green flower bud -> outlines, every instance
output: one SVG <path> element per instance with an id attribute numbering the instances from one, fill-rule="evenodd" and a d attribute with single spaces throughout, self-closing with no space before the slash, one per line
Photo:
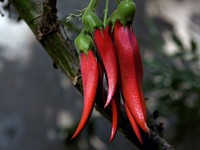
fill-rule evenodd
<path id="1" fill-rule="evenodd" d="M 102 23 L 101 21 L 95 13 L 89 10 L 87 11 L 85 11 L 84 15 L 82 17 L 82 22 L 84 26 L 85 31 L 91 33 L 93 33 L 94 32 L 96 28 L 100 28 L 102 27 Z"/>
<path id="2" fill-rule="evenodd" d="M 136 7 L 135 3 L 131 0 L 126 0 L 122 1 L 119 5 L 117 9 L 117 12 L 116 19 L 120 21 L 120 23 L 123 23 L 121 24 L 126 25 L 128 23 L 132 23 L 135 13 L 136 9 Z"/>
<path id="3" fill-rule="evenodd" d="M 82 33 L 79 34 L 76 38 L 74 42 L 76 47 L 78 51 L 78 53 L 82 52 L 86 54 L 87 54 L 88 50 L 92 50 L 94 48 L 94 44 L 92 39 L 89 35 L 82 32 Z"/>

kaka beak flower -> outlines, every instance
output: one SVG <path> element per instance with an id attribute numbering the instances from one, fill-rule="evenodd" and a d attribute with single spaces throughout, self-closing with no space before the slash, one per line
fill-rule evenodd
<path id="1" fill-rule="evenodd" d="M 116 91 L 118 78 L 118 72 L 117 59 L 114 48 L 112 39 L 109 34 L 108 32 L 109 31 L 105 29 L 99 30 L 101 29 L 96 29 L 94 33 L 94 41 L 96 45 L 98 53 L 99 54 L 104 66 L 106 74 L 108 85 L 108 94 L 106 102 L 105 107 L 109 105 L 109 104 L 113 98 Z"/>
<path id="2" fill-rule="evenodd" d="M 136 121 L 136 122 L 145 132 L 149 132 L 146 123 L 146 112 L 144 104 L 144 97 L 142 93 L 141 80 L 142 69 L 140 69 L 142 63 L 138 63 L 141 58 L 136 58 L 139 56 L 134 48 L 132 44 L 132 38 L 131 34 L 133 34 L 133 33 L 130 29 L 130 25 L 126 25 L 125 28 L 121 23 L 117 22 L 115 25 L 114 30 L 114 41 L 116 48 L 119 64 L 121 80 L 121 87 L 124 100 L 132 115 Z"/>
<path id="3" fill-rule="evenodd" d="M 80 122 L 72 138 L 74 138 L 83 130 L 91 115 L 94 105 L 97 92 L 101 94 L 105 109 L 110 108 L 112 112 L 112 126 L 110 138 L 111 142 L 116 134 L 118 126 L 120 113 L 120 91 L 123 98 L 125 110 L 130 123 L 140 143 L 143 143 L 140 132 L 140 128 L 144 131 L 149 134 L 149 129 L 146 123 L 146 109 L 144 97 L 142 89 L 143 71 L 143 67 L 142 60 L 137 40 L 131 25 L 134 17 L 136 7 L 133 0 L 122 0 L 117 9 L 111 16 L 103 26 L 101 21 L 90 7 L 86 9 L 82 18 L 82 22 L 84 26 L 84 33 L 82 33 L 76 38 L 75 43 L 80 55 L 80 63 L 83 87 L 84 103 L 82 115 Z M 108 92 L 106 100 L 104 100 L 103 77 L 104 72 L 105 73 L 107 82 Z M 90 6 L 96 5 L 96 1 L 91 0 Z M 97 60 L 94 53 L 95 48 L 98 56 Z"/>
<path id="4" fill-rule="evenodd" d="M 143 70 L 142 59 L 140 53 L 139 47 L 135 35 L 131 26 L 135 13 L 136 7 L 135 3 L 131 0 L 123 0 L 118 6 L 116 12 L 114 12 L 110 21 L 113 25 L 113 39 L 118 60 L 120 73 L 120 82 L 121 90 L 127 115 L 128 118 L 140 142 L 142 141 L 138 127 L 142 128 L 145 132 L 149 134 L 149 129 L 146 123 L 146 109 L 144 97 L 142 90 Z"/>
<path id="5" fill-rule="evenodd" d="M 83 110 L 81 119 L 79 124 L 73 136 L 72 135 L 72 139 L 76 137 L 84 128 L 88 121 L 91 115 L 95 101 L 98 85 L 99 74 L 98 65 L 97 59 L 95 57 L 92 50 L 91 50 L 93 46 L 91 38 L 83 33 L 76 38 L 75 43 L 75 44 L 78 50 L 79 48 L 80 54 L 80 61 L 82 80 L 83 87 L 84 103 Z"/>

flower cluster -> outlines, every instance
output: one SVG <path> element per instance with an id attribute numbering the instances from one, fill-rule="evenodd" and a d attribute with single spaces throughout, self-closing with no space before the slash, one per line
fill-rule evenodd
<path id="1" fill-rule="evenodd" d="M 81 120 L 72 138 L 75 138 L 83 130 L 91 115 L 94 105 L 98 89 L 102 90 L 104 88 L 103 81 L 104 73 L 106 78 L 108 92 L 106 100 L 102 95 L 103 102 L 105 103 L 105 107 L 111 107 L 112 113 L 112 129 L 110 139 L 112 141 L 117 131 L 118 121 L 119 123 L 120 109 L 121 105 L 125 106 L 126 113 L 132 127 L 139 141 L 142 143 L 142 140 L 139 128 L 148 133 L 150 133 L 146 123 L 146 109 L 145 102 L 142 90 L 143 68 L 139 47 L 135 35 L 131 26 L 134 16 L 136 8 L 135 3 L 131 0 L 124 0 L 119 3 L 117 10 L 113 12 L 109 19 L 104 19 L 104 24 L 93 11 L 97 3 L 97 0 L 91 0 L 82 17 L 82 22 L 85 28 L 75 40 L 75 44 L 78 50 L 80 57 L 80 65 L 82 78 L 84 101 L 84 105 Z M 121 96 L 124 102 L 119 101 Z"/>

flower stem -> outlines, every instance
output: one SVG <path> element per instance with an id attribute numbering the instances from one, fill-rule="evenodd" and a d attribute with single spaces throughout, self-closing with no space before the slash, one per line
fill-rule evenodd
<path id="1" fill-rule="evenodd" d="M 103 24 L 105 28 L 107 20 L 108 14 L 108 10 L 109 0 L 106 0 L 105 8 L 104 13 L 104 17 Z"/>
<path id="2" fill-rule="evenodd" d="M 86 10 L 90 10 L 94 11 L 97 5 L 98 0 L 90 0 L 90 2 Z"/>

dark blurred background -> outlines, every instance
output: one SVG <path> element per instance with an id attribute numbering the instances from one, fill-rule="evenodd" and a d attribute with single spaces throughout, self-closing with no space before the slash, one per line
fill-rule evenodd
<path id="1" fill-rule="evenodd" d="M 97 112 L 95 110 L 88 126 L 77 140 L 73 141 L 68 141 L 68 137 L 74 130 L 80 118 L 82 109 L 82 97 L 72 85 L 62 71 L 53 67 L 53 62 L 37 41 L 28 27 L 23 21 L 17 21 L 18 15 L 14 12 L 12 7 L 8 7 L 6 0 L 4 3 L 0 3 L 0 46 L 0 150 L 71 150 L 75 149 L 103 150 L 113 149 L 118 150 L 127 149 L 125 150 L 137 149 L 119 131 L 113 142 L 109 142 L 111 124 Z M 200 149 L 200 47 L 200 0 L 135 0 L 137 7 L 137 11 L 133 25 L 136 34 L 139 42 L 145 68 L 145 76 L 143 86 L 144 92 L 147 99 L 147 105 L 150 115 L 151 113 L 163 129 L 161 132 L 163 137 L 178 150 Z M 83 9 L 89 1 L 87 0 L 60 0 L 57 4 L 59 20 L 65 24 L 68 36 L 73 40 L 81 27 L 80 23 L 77 18 L 70 23 L 66 23 L 66 18 L 70 12 L 77 13 L 75 9 Z M 104 8 L 104 1 L 99 1 L 97 13 L 100 17 Z M 110 13 L 116 8 L 115 0 L 110 0 Z M 6 9 L 11 9 L 10 14 Z"/>

